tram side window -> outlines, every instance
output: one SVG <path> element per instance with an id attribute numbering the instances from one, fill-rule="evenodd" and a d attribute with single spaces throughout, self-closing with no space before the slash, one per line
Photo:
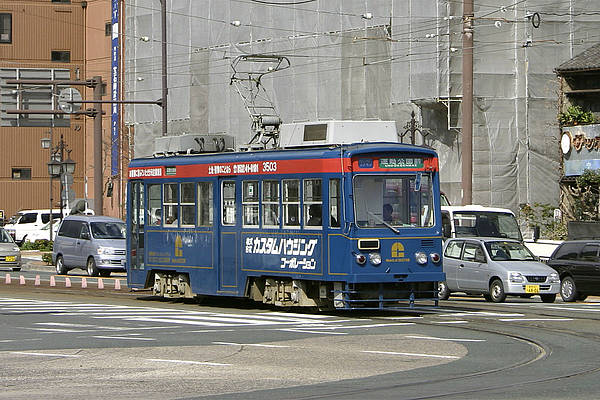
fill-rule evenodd
<path id="1" fill-rule="evenodd" d="M 263 226 L 268 227 L 279 227 L 279 208 L 280 186 L 278 181 L 267 181 L 263 181 L 262 201 L 263 213 Z"/>
<path id="2" fill-rule="evenodd" d="M 243 217 L 243 226 L 250 227 L 257 227 L 259 224 L 259 204 L 258 181 L 245 181 L 242 183 L 243 191 L 242 199 Z"/>
<path id="3" fill-rule="evenodd" d="M 149 218 L 149 225 L 154 226 L 160 226 L 162 221 L 161 192 L 161 184 L 149 184 L 148 187 L 148 211 L 150 215 Z"/>
<path id="4" fill-rule="evenodd" d="M 284 219 L 284 226 L 300 226 L 300 203 L 299 190 L 300 184 L 299 180 L 283 180 L 283 197 Z"/>
<path id="5" fill-rule="evenodd" d="M 303 196 L 304 216 L 305 226 L 312 227 L 322 227 L 322 183 L 321 179 L 305 179 L 303 182 L 304 185 Z"/>
<path id="6" fill-rule="evenodd" d="M 199 182 L 198 185 L 198 226 L 212 226 L 213 222 L 213 188 L 211 182 Z"/>
<path id="7" fill-rule="evenodd" d="M 164 184 L 163 215 L 163 226 L 178 226 L 178 184 Z"/>
<path id="8" fill-rule="evenodd" d="M 235 181 L 224 181 L 222 184 L 222 225 L 235 225 L 235 212 L 236 208 L 235 199 Z"/>
<path id="9" fill-rule="evenodd" d="M 340 179 L 331 179 L 329 182 L 329 199 L 330 221 L 330 227 L 340 227 L 340 206 L 341 202 L 340 191 Z"/>
<path id="10" fill-rule="evenodd" d="M 180 194 L 181 222 L 181 226 L 186 226 L 191 227 L 195 225 L 195 219 L 196 221 L 195 212 L 195 198 L 194 183 L 182 183 L 180 186 Z"/>

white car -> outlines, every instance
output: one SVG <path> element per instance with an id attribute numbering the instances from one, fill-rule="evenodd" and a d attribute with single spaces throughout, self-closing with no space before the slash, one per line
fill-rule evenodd
<path id="1" fill-rule="evenodd" d="M 50 236 L 50 221 L 39 229 L 35 230 L 29 232 L 25 238 L 25 241 L 34 242 L 37 240 L 48 240 L 53 241 L 59 228 L 60 222 L 61 222 L 59 218 L 57 218 L 52 221 L 52 236 Z"/>

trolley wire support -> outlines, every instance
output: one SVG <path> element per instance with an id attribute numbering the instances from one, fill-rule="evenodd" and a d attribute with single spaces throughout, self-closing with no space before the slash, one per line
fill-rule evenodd
<path id="1" fill-rule="evenodd" d="M 268 74 L 290 68 L 290 60 L 284 56 L 274 55 L 252 54 L 238 56 L 232 61 L 231 66 L 233 72 L 230 83 L 235 86 L 236 90 L 244 102 L 245 107 L 252 121 L 251 128 L 253 135 L 247 145 L 247 149 L 257 148 L 265 148 L 271 141 L 271 146 L 275 148 L 279 146 L 279 128 L 282 122 L 274 104 L 261 81 L 262 77 Z M 253 68 L 259 66 L 261 68 Z"/>

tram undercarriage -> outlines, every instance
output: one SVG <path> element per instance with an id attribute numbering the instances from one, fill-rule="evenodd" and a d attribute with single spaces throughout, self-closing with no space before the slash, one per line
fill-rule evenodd
<path id="1" fill-rule="evenodd" d="M 351 283 L 301 280 L 279 277 L 252 277 L 247 280 L 244 296 L 255 301 L 282 307 L 313 307 L 321 310 L 342 309 L 370 309 L 387 310 L 414 307 L 415 301 L 431 300 L 437 304 L 437 282 L 395 283 Z M 193 292 L 188 274 L 169 271 L 154 271 L 148 282 L 148 286 L 152 285 L 152 291 L 154 295 L 167 298 L 192 298 L 199 294 Z"/>

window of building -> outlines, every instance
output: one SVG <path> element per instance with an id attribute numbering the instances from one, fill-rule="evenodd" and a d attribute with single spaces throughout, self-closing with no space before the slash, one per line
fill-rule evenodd
<path id="1" fill-rule="evenodd" d="M 235 225 L 235 212 L 236 208 L 235 189 L 235 181 L 223 181 L 222 186 L 222 217 L 221 215 L 223 225 Z"/>
<path id="2" fill-rule="evenodd" d="M 52 52 L 51 50 L 51 61 L 56 62 L 69 63 L 70 61 L 70 51 L 57 51 L 53 50 Z"/>
<path id="3" fill-rule="evenodd" d="M 6 80 L 19 79 L 50 80 L 71 80 L 71 72 L 67 69 L 43 69 L 21 68 L 0 68 L 0 126 L 11 127 L 70 127 L 70 114 L 7 114 L 6 110 L 18 109 L 33 110 L 59 110 L 57 99 L 61 90 L 70 86 L 66 85 L 27 85 L 6 84 Z"/>
<path id="4" fill-rule="evenodd" d="M 243 225 L 249 227 L 257 227 L 259 224 L 259 200 L 258 181 L 244 181 L 242 186 L 243 188 L 242 204 L 243 206 Z"/>
<path id="5" fill-rule="evenodd" d="M 0 13 L 0 43 L 12 43 L 12 14 L 8 13 Z"/>
<path id="6" fill-rule="evenodd" d="M 303 189 L 304 225 L 313 228 L 322 227 L 322 183 L 321 179 L 307 179 L 303 181 L 304 186 Z"/>
<path id="7" fill-rule="evenodd" d="M 182 183 L 180 186 L 180 196 L 181 226 L 194 226 L 196 218 L 195 213 L 196 208 L 195 201 L 195 187 L 194 183 Z"/>
<path id="8" fill-rule="evenodd" d="M 279 203 L 280 193 L 280 185 L 278 181 L 263 181 L 262 203 L 263 211 L 263 227 L 279 227 L 279 214 L 280 207 Z"/>
<path id="9" fill-rule="evenodd" d="M 300 182 L 299 180 L 282 180 L 283 188 L 283 199 L 282 199 L 284 214 L 284 226 L 300 226 L 300 198 L 299 194 Z"/>
<path id="10" fill-rule="evenodd" d="M 212 226 L 213 222 L 213 188 L 211 182 L 199 182 L 198 185 L 198 226 Z"/>
<path id="11" fill-rule="evenodd" d="M 329 199 L 330 221 L 330 227 L 340 227 L 341 198 L 340 193 L 340 179 L 331 179 L 329 182 Z"/>
<path id="12" fill-rule="evenodd" d="M 178 226 L 178 184 L 173 183 L 169 184 L 164 184 L 163 187 L 164 196 L 163 201 L 163 226 L 169 226 L 173 227 Z"/>
<path id="13" fill-rule="evenodd" d="M 105 36 L 110 37 L 112 34 L 112 23 L 110 22 L 106 22 L 105 25 Z"/>
<path id="14" fill-rule="evenodd" d="M 12 179 L 15 180 L 31 180 L 31 168 L 12 168 Z"/>

